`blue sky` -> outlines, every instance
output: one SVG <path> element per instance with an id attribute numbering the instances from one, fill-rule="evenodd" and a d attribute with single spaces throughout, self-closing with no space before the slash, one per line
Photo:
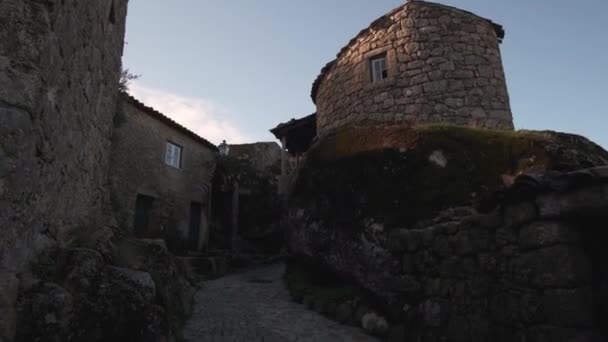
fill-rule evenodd
<path id="1" fill-rule="evenodd" d="M 314 106 L 309 96 L 311 84 L 323 66 L 354 36 L 376 18 L 402 4 L 404 0 L 316 0 L 298 1 L 276 0 L 130 0 L 124 63 L 131 71 L 143 77 L 131 86 L 134 95 L 217 143 L 223 138 L 231 142 L 245 142 L 275 140 L 267 130 L 279 123 L 314 112 Z M 517 129 L 548 129 L 581 134 L 608 148 L 608 0 L 519 0 L 509 1 L 487 0 L 446 0 L 442 2 L 468 10 L 504 25 L 507 37 L 501 46 L 515 123 Z"/>

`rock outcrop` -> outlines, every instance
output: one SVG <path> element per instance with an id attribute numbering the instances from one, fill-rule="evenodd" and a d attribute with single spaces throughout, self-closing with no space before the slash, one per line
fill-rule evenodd
<path id="1" fill-rule="evenodd" d="M 119 81 L 128 0 L 67 0 L 63 1 L 7 0 L 0 3 L 0 341 L 109 341 L 172 341 L 176 336 L 180 321 L 188 312 L 192 288 L 186 272 L 161 243 L 121 240 L 126 230 L 116 225 L 109 198 L 108 174 L 113 121 L 117 112 Z"/>
<path id="2" fill-rule="evenodd" d="M 181 323 L 189 312 L 193 288 L 190 282 L 184 275 L 183 265 L 170 254 L 162 241 L 125 240 L 114 251 L 114 264 L 109 264 L 100 253 L 94 250 L 81 248 L 61 249 L 38 257 L 33 268 L 34 273 L 28 277 L 31 282 L 20 294 L 18 304 L 18 314 L 17 341 L 172 341 L 181 327 Z"/>
<path id="3" fill-rule="evenodd" d="M 63 243 L 72 230 L 106 221 L 104 206 L 107 196 L 106 188 L 112 121 L 115 111 L 128 0 L 97 1 L 93 0 L 44 1 L 30 0 L 7 0 L 0 3 L 0 236 L 0 339 L 10 340 L 15 331 L 15 315 L 14 306 L 20 281 L 16 275 L 27 266 L 32 257 L 50 246 Z"/>
<path id="4" fill-rule="evenodd" d="M 548 132 L 500 132 L 451 127 L 421 127 L 414 130 L 385 128 L 345 131 L 317 143 L 309 154 L 290 199 L 288 245 L 296 257 L 317 263 L 351 279 L 378 299 L 390 319 L 392 336 L 405 336 L 412 340 L 431 340 L 444 338 L 455 341 L 515 340 L 568 341 L 574 338 L 585 341 L 606 336 L 604 317 L 607 273 L 602 265 L 603 254 L 601 244 L 607 242 L 599 224 L 608 220 L 608 179 L 605 167 L 583 172 L 575 170 L 608 165 L 608 152 L 582 137 Z"/>

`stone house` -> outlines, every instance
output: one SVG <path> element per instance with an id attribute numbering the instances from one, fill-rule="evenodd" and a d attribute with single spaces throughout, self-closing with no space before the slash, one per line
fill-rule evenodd
<path id="1" fill-rule="evenodd" d="M 305 153 L 309 148 L 317 134 L 316 129 L 316 112 L 305 117 L 298 119 L 293 119 L 285 123 L 282 123 L 269 131 L 281 142 L 282 147 L 281 160 L 281 174 L 279 179 L 278 192 L 281 194 L 286 194 L 289 182 L 289 178 L 298 167 Z"/>
<path id="2" fill-rule="evenodd" d="M 317 108 L 316 114 L 281 124 L 271 131 L 281 140 L 288 139 L 302 141 L 301 136 L 305 137 L 304 150 L 310 145 L 311 119 L 316 123 L 315 134 L 321 136 L 325 135 L 336 129 L 351 125 L 414 125 L 422 123 L 443 123 L 474 127 L 513 129 L 512 114 L 499 46 L 505 36 L 504 28 L 488 19 L 454 7 L 423 1 L 409 1 L 372 22 L 338 52 L 336 59 L 324 66 L 312 86 L 311 97 Z"/>
<path id="3" fill-rule="evenodd" d="M 410 1 L 374 21 L 341 49 L 336 58 L 324 67 L 312 86 L 311 97 L 317 108 L 317 132 L 322 136 L 345 125 L 374 123 L 408 125 L 423 123 L 446 123 L 465 126 L 504 129 L 513 129 L 512 116 L 499 45 L 506 35 L 503 27 L 475 14 L 449 6 L 423 1 Z"/>
<path id="4" fill-rule="evenodd" d="M 174 253 L 181 254 L 204 249 L 207 245 L 209 230 L 211 185 L 217 158 L 217 147 L 208 141 L 159 112 L 145 105 L 131 96 L 123 94 L 123 101 L 115 119 L 115 131 L 112 143 L 112 154 L 110 175 L 112 204 L 121 226 L 130 228 L 135 236 L 143 238 L 163 238 Z"/>
<path id="5" fill-rule="evenodd" d="M 457 8 L 427 1 L 409 1 L 371 23 L 338 52 L 336 59 L 324 66 L 312 86 L 311 97 L 317 108 L 315 114 L 281 124 L 270 130 L 281 142 L 284 150 L 281 189 L 285 190 L 292 175 L 286 170 L 286 160 L 294 157 L 299 159 L 316 139 L 346 127 L 379 125 L 411 127 L 420 124 L 444 124 L 510 130 L 514 129 L 508 93 L 499 46 L 505 36 L 504 28 L 490 20 Z"/>

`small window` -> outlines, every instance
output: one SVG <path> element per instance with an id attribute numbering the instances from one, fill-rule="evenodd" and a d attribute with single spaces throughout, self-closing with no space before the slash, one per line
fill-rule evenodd
<path id="1" fill-rule="evenodd" d="M 377 82 L 386 79 L 388 76 L 387 63 L 386 54 L 377 56 L 370 59 L 370 63 L 371 75 L 372 82 Z"/>
<path id="2" fill-rule="evenodd" d="M 173 143 L 169 142 L 167 142 L 166 148 L 165 163 L 176 168 L 181 168 L 182 147 Z"/>

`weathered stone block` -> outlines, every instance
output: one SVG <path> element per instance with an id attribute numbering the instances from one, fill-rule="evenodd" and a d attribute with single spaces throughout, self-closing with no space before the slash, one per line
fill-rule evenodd
<path id="1" fill-rule="evenodd" d="M 450 107 L 456 107 L 456 108 L 464 106 L 464 100 L 459 98 L 449 98 L 445 100 L 445 104 Z"/>
<path id="2" fill-rule="evenodd" d="M 366 313 L 361 320 L 361 325 L 366 332 L 373 335 L 380 336 L 384 336 L 388 333 L 389 325 L 385 318 L 381 316 L 374 312 Z"/>
<path id="3" fill-rule="evenodd" d="M 439 267 L 439 274 L 443 277 L 447 278 L 456 277 L 462 276 L 462 269 L 461 258 L 457 257 L 451 257 L 444 259 L 441 263 Z"/>
<path id="4" fill-rule="evenodd" d="M 586 286 L 591 283 L 591 263 L 589 258 L 582 250 L 568 246 L 557 246 L 546 248 L 527 253 L 517 258 L 514 265 L 515 279 L 521 283 L 527 284 L 538 288 L 557 287 L 570 288 L 575 287 Z"/>
<path id="5" fill-rule="evenodd" d="M 403 229 L 398 230 L 394 230 L 389 233 L 388 242 L 388 247 L 391 252 L 398 253 L 406 251 L 411 252 L 415 252 L 421 244 L 421 236 L 420 231 L 411 230 Z"/>
<path id="6" fill-rule="evenodd" d="M 442 307 L 442 303 L 432 300 L 428 300 L 421 304 L 419 309 L 422 314 L 423 321 L 426 326 L 436 328 L 441 326 L 444 321 L 447 314 L 446 308 Z"/>
<path id="7" fill-rule="evenodd" d="M 546 290 L 541 300 L 541 305 L 539 311 L 540 319 L 546 323 L 556 326 L 572 328 L 591 328 L 593 325 L 593 309 L 594 297 L 591 288 L 585 287 L 574 289 L 552 289 Z"/>
<path id="8" fill-rule="evenodd" d="M 423 86 L 425 93 L 435 93 L 444 92 L 447 88 L 447 80 L 437 80 L 439 81 L 435 81 L 424 83 Z"/>
<path id="9" fill-rule="evenodd" d="M 533 220 L 537 217 L 537 208 L 533 202 L 522 202 L 514 204 L 507 206 L 504 210 L 504 219 L 506 227 L 515 227 Z"/>
<path id="10" fill-rule="evenodd" d="M 539 208 L 540 216 L 544 218 L 553 218 L 566 217 L 579 214 L 584 214 L 604 212 L 608 209 L 608 194 L 599 187 L 590 187 L 576 190 L 567 194 L 557 193 L 553 193 L 539 196 L 536 201 Z"/>
<path id="11" fill-rule="evenodd" d="M 312 305 L 312 310 L 313 310 L 318 313 L 321 314 L 326 311 L 326 303 L 320 298 L 315 298 Z"/>
<path id="12" fill-rule="evenodd" d="M 401 325 L 392 325 L 389 329 L 387 340 L 389 342 L 401 342 L 405 341 L 406 335 L 406 328 L 404 324 L 399 324 Z"/>
<path id="13" fill-rule="evenodd" d="M 495 255 L 488 253 L 483 253 L 478 255 L 478 263 L 482 271 L 489 272 L 496 271 L 497 259 Z"/>
<path id="14" fill-rule="evenodd" d="M 481 108 L 476 108 L 471 111 L 471 116 L 474 118 L 478 119 L 482 119 L 487 117 L 487 113 Z"/>
<path id="15" fill-rule="evenodd" d="M 403 255 L 402 260 L 402 271 L 406 274 L 412 273 L 415 270 L 414 265 L 414 261 L 412 255 L 407 253 Z"/>
<path id="16" fill-rule="evenodd" d="M 411 296 L 419 294 L 422 288 L 420 281 L 416 277 L 407 275 L 408 276 L 404 276 L 391 278 L 384 282 L 383 287 L 385 289 L 392 292 Z"/>
<path id="17" fill-rule="evenodd" d="M 108 273 L 113 282 L 119 282 L 123 284 L 122 286 L 133 288 L 136 293 L 142 296 L 141 300 L 145 302 L 153 302 L 156 296 L 156 286 L 149 273 L 145 272 L 137 271 L 131 269 L 115 267 L 108 267 Z"/>
<path id="18" fill-rule="evenodd" d="M 350 319 L 353 314 L 353 308 L 351 304 L 347 302 L 343 302 L 345 303 L 340 303 L 336 309 L 336 320 L 341 323 L 345 323 Z"/>
<path id="19" fill-rule="evenodd" d="M 434 241 L 437 234 L 437 230 L 433 227 L 429 227 L 429 228 L 419 230 L 420 235 L 422 244 L 426 247 L 431 247 Z"/>
<path id="20" fill-rule="evenodd" d="M 574 243 L 580 241 L 580 235 L 576 232 L 573 231 L 570 225 L 561 222 L 541 221 L 524 226 L 520 231 L 519 240 L 519 247 L 525 250 L 549 246 L 560 243 Z"/>
<path id="21" fill-rule="evenodd" d="M 492 229 L 500 227 L 502 225 L 503 221 L 502 215 L 496 211 L 489 214 L 484 215 L 480 215 L 479 222 L 482 227 Z"/>
<path id="22" fill-rule="evenodd" d="M 16 318 L 17 313 L 14 307 L 17 301 L 19 285 L 19 280 L 12 274 L 4 273 L 0 273 L 0 341 L 6 340 L 9 341 L 15 333 L 16 327 Z"/>
<path id="23" fill-rule="evenodd" d="M 483 251 L 488 248 L 490 243 L 489 238 L 490 237 L 489 232 L 482 229 L 470 229 L 461 231 L 457 234 L 449 238 L 450 245 L 455 253 L 458 255 L 464 255 L 475 254 Z"/>
<path id="24" fill-rule="evenodd" d="M 66 277 L 66 285 L 75 290 L 88 291 L 90 287 L 94 285 L 96 277 L 100 274 L 105 266 L 104 260 L 101 254 L 96 251 L 88 249 L 68 249 L 62 253 L 66 263 L 62 266 L 69 271 Z"/>
<path id="25" fill-rule="evenodd" d="M 539 326 L 534 326 L 526 330 L 521 336 L 527 340 L 542 342 L 589 342 L 602 341 L 599 337 L 594 335 L 591 331 L 569 328 L 560 327 L 549 325 L 537 325 Z"/>
<path id="26" fill-rule="evenodd" d="M 487 316 L 472 315 L 470 318 L 470 342 L 482 342 L 486 341 L 491 334 L 493 328 Z"/>
<path id="27" fill-rule="evenodd" d="M 438 254 L 440 256 L 445 257 L 451 254 L 451 250 L 449 242 L 447 237 L 442 235 L 440 235 L 435 238 L 434 242 L 433 247 L 434 252 Z"/>
<path id="28" fill-rule="evenodd" d="M 495 239 L 497 246 L 502 247 L 517 242 L 518 239 L 516 230 L 512 228 L 504 227 L 500 227 L 502 228 L 497 229 L 495 235 Z"/>
<path id="29" fill-rule="evenodd" d="M 470 341 L 470 331 L 468 319 L 466 317 L 457 315 L 452 315 L 448 321 L 447 328 L 447 335 L 450 336 L 450 341 L 461 342 Z"/>
<path id="30" fill-rule="evenodd" d="M 16 339 L 20 341 L 31 341 L 38 340 L 44 337 L 50 338 L 54 341 L 59 341 L 58 336 L 67 336 L 68 329 L 72 328 L 71 324 L 74 317 L 74 310 L 75 300 L 71 293 L 57 284 L 51 283 L 44 283 L 29 290 L 27 294 L 27 301 L 21 301 L 19 308 L 19 322 Z"/>

